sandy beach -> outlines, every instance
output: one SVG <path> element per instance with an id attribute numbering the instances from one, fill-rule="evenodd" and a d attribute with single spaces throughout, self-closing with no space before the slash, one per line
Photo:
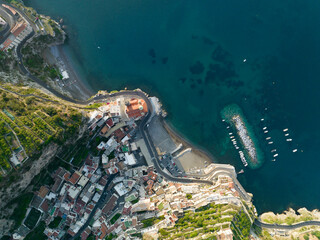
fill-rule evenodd
<path id="1" fill-rule="evenodd" d="M 181 143 L 182 144 L 184 149 L 188 148 L 192 148 L 192 151 L 186 154 L 179 158 L 180 163 L 183 168 L 186 172 L 197 169 L 202 169 L 204 168 L 211 163 L 215 162 L 214 158 L 211 154 L 206 151 L 195 146 L 186 139 L 171 126 L 166 120 L 162 119 L 161 122 L 163 126 L 168 133 L 172 139 L 177 145 Z"/>
<path id="2" fill-rule="evenodd" d="M 68 80 L 63 81 L 64 86 L 59 85 L 59 89 L 60 88 L 64 91 L 68 92 L 71 96 L 72 98 L 80 100 L 86 100 L 96 93 L 88 86 L 87 85 L 83 79 L 81 79 L 81 78 L 72 65 L 72 63 L 67 55 L 64 51 L 62 45 L 57 45 L 59 46 L 52 46 L 46 50 L 44 56 L 48 62 L 48 63 L 56 65 L 60 62 L 60 64 L 62 63 L 69 76 Z"/>
<path id="3" fill-rule="evenodd" d="M 163 118 L 162 122 L 164 127 L 172 138 L 176 143 L 182 143 L 185 148 L 192 148 L 192 151 L 203 158 L 207 160 L 207 161 L 214 162 L 214 157 L 208 152 L 198 147 L 196 147 L 186 139 L 179 133 L 174 129 L 174 127 L 165 120 Z"/>

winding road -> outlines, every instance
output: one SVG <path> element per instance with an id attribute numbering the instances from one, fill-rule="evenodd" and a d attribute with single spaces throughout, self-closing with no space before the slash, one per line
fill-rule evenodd
<path id="1" fill-rule="evenodd" d="M 254 223 L 257 226 L 263 228 L 271 229 L 284 230 L 291 230 L 296 229 L 301 227 L 312 226 L 320 226 L 320 221 L 307 221 L 291 225 L 287 225 L 269 224 L 263 223 L 260 221 L 256 219 Z"/>
<path id="2" fill-rule="evenodd" d="M 10 14 L 5 8 L 0 5 L 0 16 L 2 16 L 7 23 L 6 27 L 1 31 L 0 32 L 0 44 L 2 44 L 7 38 L 10 34 L 10 31 L 13 26 L 14 26 L 15 22 L 15 17 Z"/>
<path id="3" fill-rule="evenodd" d="M 148 114 L 144 117 L 139 126 L 139 129 L 145 142 L 157 172 L 166 178 L 171 181 L 185 183 L 195 183 L 208 184 L 212 185 L 214 183 L 209 180 L 190 178 L 183 178 L 175 177 L 163 171 L 159 165 L 159 157 L 152 141 L 146 125 L 147 125 L 153 112 L 153 107 L 147 95 L 141 91 L 124 91 L 96 96 L 89 100 L 85 101 L 76 100 L 62 94 L 48 85 L 44 82 L 32 74 L 27 70 L 23 64 L 21 51 L 22 47 L 28 40 L 34 36 L 35 32 L 33 30 L 21 43 L 16 49 L 16 53 L 19 61 L 19 68 L 22 73 L 27 76 L 32 80 L 56 96 L 66 101 L 77 104 L 82 105 L 87 105 L 94 102 L 101 101 L 107 99 L 111 97 L 130 96 L 140 97 L 145 100 L 148 108 Z M 248 195 L 237 180 L 235 175 L 233 171 L 228 168 L 219 167 L 212 171 L 212 176 L 217 176 L 220 174 L 228 175 L 234 180 L 236 188 L 245 201 L 250 201 L 252 197 Z"/>

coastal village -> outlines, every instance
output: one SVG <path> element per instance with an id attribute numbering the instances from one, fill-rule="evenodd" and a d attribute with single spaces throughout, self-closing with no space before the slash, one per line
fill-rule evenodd
<path id="1" fill-rule="evenodd" d="M 220 240 L 245 239 L 320 239 L 320 232 L 316 226 L 320 224 L 320 211 L 309 212 L 305 209 L 300 209 L 297 214 L 291 209 L 286 214 L 278 215 L 271 213 L 262 214 L 259 218 L 252 202 L 252 195 L 245 191 L 237 179 L 237 174 L 233 166 L 226 164 L 214 164 L 193 149 L 181 139 L 173 139 L 162 121 L 166 114 L 157 98 L 148 96 L 139 89 L 134 91 L 99 92 L 81 114 L 85 111 L 87 140 L 82 156 L 64 158 L 57 154 L 63 164 L 50 173 L 50 181 L 45 181 L 32 190 L 32 196 L 26 207 L 26 214 L 6 239 L 20 240 L 25 239 L 82 239 L 119 239 L 216 239 Z M 25 70 L 19 48 L 26 43 L 31 43 L 36 36 L 51 36 L 53 40 L 58 30 L 64 34 L 60 24 L 49 17 L 37 14 L 35 10 L 26 6 L 19 0 L 6 4 L 0 0 L 0 49 L 3 53 L 14 56 L 22 73 L 30 75 L 30 69 Z M 5 133 L 5 143 L 10 149 L 10 156 L 5 156 L 7 168 L 0 167 L 0 177 L 5 177 L 12 171 L 18 171 L 28 162 L 30 149 L 26 149 L 12 128 L 28 129 L 27 123 L 33 122 L 44 126 L 32 130 L 38 133 L 41 138 L 31 135 L 28 144 L 41 145 L 51 138 L 58 131 L 51 125 L 51 120 L 44 111 L 37 111 L 30 120 L 20 126 L 22 118 L 2 108 L 0 119 L 12 133 Z M 46 53 L 45 66 L 56 74 L 51 80 L 56 90 L 66 89 L 76 82 L 74 74 L 55 45 L 50 47 Z M 244 166 L 258 165 L 263 163 L 257 161 L 258 152 L 253 151 L 255 147 L 241 115 L 232 116 L 233 122 L 223 119 L 226 123 L 233 124 L 246 150 L 238 152 Z M 236 150 L 240 149 L 233 134 L 229 131 L 229 136 Z M 80 147 L 74 146 L 77 152 Z"/>
<path id="2" fill-rule="evenodd" d="M 103 103 L 98 109 L 91 112 L 88 127 L 89 135 L 101 139 L 97 147 L 98 155 L 88 154 L 79 168 L 69 170 L 59 167 L 52 175 L 54 182 L 51 186 L 43 185 L 34 195 L 23 223 L 13 235 L 13 239 L 23 239 L 40 221 L 46 224 L 44 232 L 48 239 L 86 239 L 90 236 L 94 236 L 94 239 L 104 239 L 108 237 L 119 239 L 133 239 L 148 236 L 153 239 L 166 238 L 165 235 L 161 235 L 161 229 L 173 228 L 186 211 L 195 211 L 210 204 L 219 205 L 233 205 L 237 208 L 246 208 L 239 194 L 231 177 L 223 174 L 214 175 L 210 170 L 215 169 L 214 165 L 208 165 L 206 179 L 211 179 L 212 185 L 197 183 L 181 183 L 167 179 L 158 172 L 150 160 L 147 161 L 138 143 L 141 138 L 138 126 L 143 118 L 149 113 L 147 104 L 143 99 L 128 97 L 121 97 Z M 218 230 L 206 234 L 199 231 L 199 235 L 221 239 L 233 239 L 234 234 L 231 228 L 231 220 L 226 216 L 225 220 L 218 221 L 213 227 Z M 155 112 L 151 113 L 154 117 L 162 114 L 161 107 L 157 98 L 149 98 Z M 170 174 L 167 168 L 163 170 Z M 155 224 L 146 224 L 150 221 Z"/>

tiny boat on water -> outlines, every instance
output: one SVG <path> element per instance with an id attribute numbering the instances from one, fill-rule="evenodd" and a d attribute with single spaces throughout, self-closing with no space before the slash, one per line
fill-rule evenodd
<path id="1" fill-rule="evenodd" d="M 293 151 L 294 153 L 297 152 L 297 149 L 294 149 Z"/>
<path id="2" fill-rule="evenodd" d="M 272 137 L 267 137 L 266 140 L 270 140 L 271 138 Z"/>
<path id="3" fill-rule="evenodd" d="M 291 139 L 286 139 L 286 141 L 291 142 L 293 140 Z"/>
<path id="4" fill-rule="evenodd" d="M 288 130 L 288 128 L 284 129 L 283 128 L 283 132 L 287 132 Z"/>
<path id="5" fill-rule="evenodd" d="M 267 143 L 269 144 L 273 144 L 273 142 L 271 141 L 269 142 Z"/>

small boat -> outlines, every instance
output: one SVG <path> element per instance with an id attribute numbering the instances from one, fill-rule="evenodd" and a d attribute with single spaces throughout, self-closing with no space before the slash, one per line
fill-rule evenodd
<path id="1" fill-rule="evenodd" d="M 225 122 L 225 119 L 222 119 L 222 122 Z"/>
<path id="2" fill-rule="evenodd" d="M 236 147 L 237 151 L 239 148 L 237 145 Z"/>
<path id="3" fill-rule="evenodd" d="M 263 117 L 261 120 L 262 121 L 264 121 Z"/>
<path id="4" fill-rule="evenodd" d="M 267 143 L 269 144 L 273 144 L 273 142 L 271 141 L 269 142 Z"/>
<path id="5" fill-rule="evenodd" d="M 263 127 L 263 130 L 266 130 L 267 128 L 268 127 Z"/>
<path id="6" fill-rule="evenodd" d="M 288 130 L 288 128 L 284 129 L 283 128 L 283 132 L 287 132 Z"/>
<path id="7" fill-rule="evenodd" d="M 243 59 L 244 64 L 247 60 L 248 59 Z"/>
<path id="8" fill-rule="evenodd" d="M 285 136 L 289 136 L 289 133 L 286 133 Z"/>
<path id="9" fill-rule="evenodd" d="M 271 150 L 271 152 L 276 152 L 277 150 L 278 149 L 275 149 Z"/>
<path id="10" fill-rule="evenodd" d="M 263 132 L 266 133 L 264 134 L 268 133 L 268 130 L 267 130 Z"/>
<path id="11" fill-rule="evenodd" d="M 225 127 L 228 129 L 231 127 L 229 126 Z"/>
<path id="12" fill-rule="evenodd" d="M 278 155 L 279 154 L 274 154 L 273 157 L 277 157 Z"/>
<path id="13" fill-rule="evenodd" d="M 297 149 L 294 149 L 293 151 L 294 153 L 297 152 Z"/>
<path id="14" fill-rule="evenodd" d="M 102 47 L 99 46 L 96 48 L 100 49 Z"/>
<path id="15" fill-rule="evenodd" d="M 242 169 L 237 173 L 240 174 L 244 173 L 244 170 Z"/>
<path id="16" fill-rule="evenodd" d="M 229 133 L 229 135 L 233 135 L 233 133 Z"/>
<path id="17" fill-rule="evenodd" d="M 291 142 L 293 140 L 291 139 L 286 139 L 286 141 Z"/>
<path id="18" fill-rule="evenodd" d="M 277 161 L 275 160 L 277 159 L 272 159 L 273 162 Z"/>
<path id="19" fill-rule="evenodd" d="M 235 136 L 230 136 L 231 139 L 235 138 L 233 137 Z"/>
<path id="20" fill-rule="evenodd" d="M 270 140 L 271 138 L 272 137 L 267 137 L 266 140 Z"/>

